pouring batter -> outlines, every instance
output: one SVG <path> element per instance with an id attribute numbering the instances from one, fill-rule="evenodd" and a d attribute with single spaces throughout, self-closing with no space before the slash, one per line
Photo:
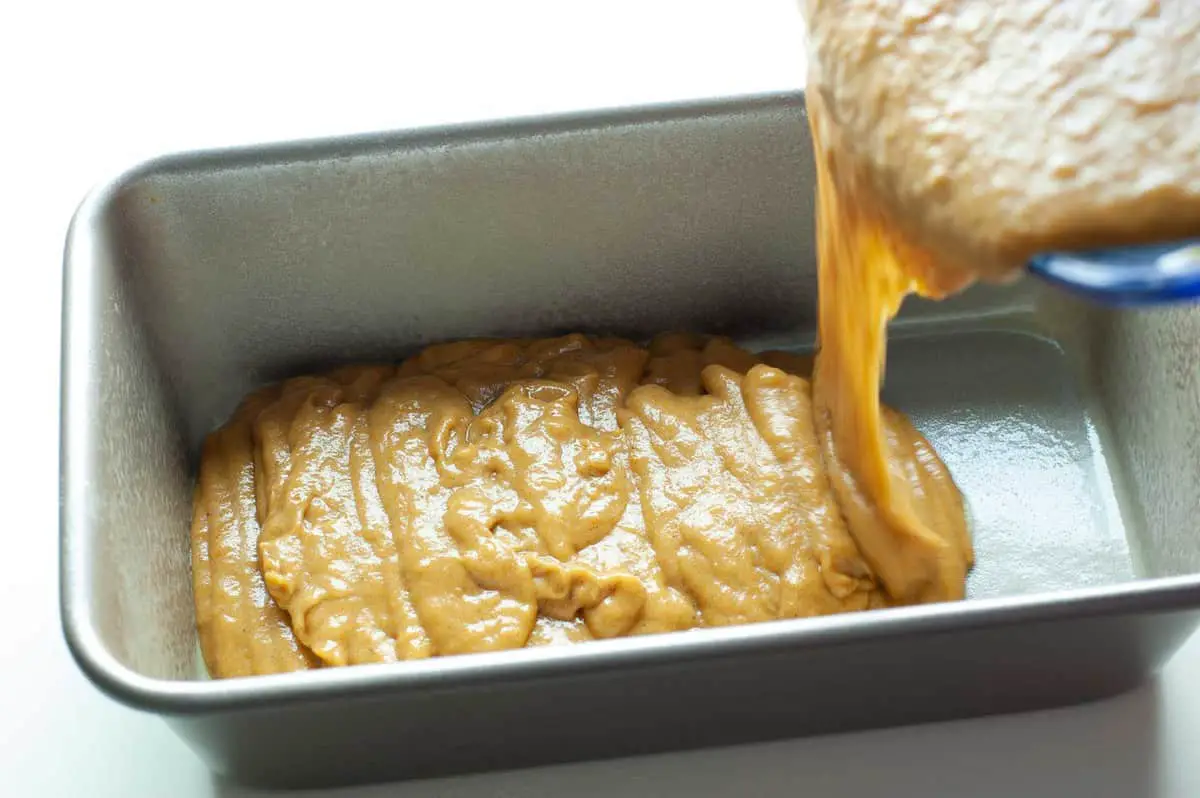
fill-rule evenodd
<path id="1" fill-rule="evenodd" d="M 898 600 L 955 596 L 966 566 L 947 535 L 946 519 L 921 512 L 917 487 L 891 460 L 879 405 L 886 327 L 909 292 L 940 299 L 977 279 L 1008 280 L 1036 253 L 1171 239 L 1200 232 L 1200 8 L 1188 2 L 976 2 L 961 0 L 807 0 L 803 5 L 809 28 L 808 108 L 818 171 L 819 351 L 815 381 L 816 418 L 832 480 L 851 531 L 884 587 Z"/>

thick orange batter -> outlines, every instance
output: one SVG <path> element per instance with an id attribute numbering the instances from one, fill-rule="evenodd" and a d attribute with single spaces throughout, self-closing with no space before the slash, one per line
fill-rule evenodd
<path id="1" fill-rule="evenodd" d="M 937 256 L 922 271 L 938 275 L 930 290 L 948 289 L 978 276 L 994 280 L 1015 276 L 1035 253 L 1190 238 L 1200 233 L 1200 6 L 1192 0 L 1120 0 L 985 2 L 978 0 L 800 0 L 808 28 L 808 103 L 822 106 L 824 146 L 842 160 L 837 180 L 858 182 L 856 202 L 870 196 L 906 239 Z"/>
<path id="2" fill-rule="evenodd" d="M 809 358 L 778 352 L 753 355 L 725 339 L 691 335 L 662 336 L 645 348 L 624 340 L 569 336 L 550 340 L 472 341 L 433 346 L 398 366 L 361 366 L 287 381 L 249 397 L 229 424 L 211 436 L 202 459 L 193 530 L 195 587 L 202 646 L 211 674 L 222 677 L 327 665 L 382 662 L 859 610 L 893 603 L 958 597 L 970 552 L 960 496 L 936 454 L 900 414 L 884 411 L 887 458 L 905 487 L 909 512 L 946 536 L 932 566 L 918 547 L 901 563 L 919 588 L 894 592 L 878 563 L 891 568 L 894 545 L 859 536 L 880 524 L 845 510 L 847 478 L 832 479 L 821 412 L 815 412 Z M 953 556 L 959 564 L 957 585 L 928 576 Z"/>

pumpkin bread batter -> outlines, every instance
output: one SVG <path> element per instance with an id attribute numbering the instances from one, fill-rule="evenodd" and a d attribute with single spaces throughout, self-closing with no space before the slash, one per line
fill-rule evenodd
<path id="1" fill-rule="evenodd" d="M 902 415 L 886 410 L 881 418 L 896 476 L 910 486 L 911 511 L 937 531 L 938 557 L 956 563 L 957 583 L 936 580 L 937 568 L 917 562 L 907 592 L 893 592 L 875 562 L 890 566 L 891 549 L 856 534 L 854 525 L 872 524 L 845 510 L 813 401 L 809 358 L 782 352 L 752 354 L 721 338 L 669 334 L 643 348 L 629 341 L 572 335 L 548 340 L 470 341 L 431 346 L 398 366 L 359 366 L 291 380 L 256 393 L 205 443 L 193 527 L 195 593 L 202 648 L 211 674 L 219 677 L 503 649 L 859 610 L 895 603 L 960 598 L 971 553 L 961 498 L 939 458 Z"/>

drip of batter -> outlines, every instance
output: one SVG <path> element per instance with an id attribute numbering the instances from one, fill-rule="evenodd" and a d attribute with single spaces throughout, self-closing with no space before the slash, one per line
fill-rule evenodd
<path id="1" fill-rule="evenodd" d="M 839 153 L 824 146 L 824 110 L 818 96 L 812 96 L 809 105 L 818 177 L 819 352 L 815 372 L 815 417 L 827 469 L 849 527 L 867 560 L 892 597 L 903 603 L 957 599 L 964 595 L 965 575 L 974 561 L 961 504 L 956 504 L 957 491 L 942 473 L 928 493 L 924 482 L 912 480 L 888 439 L 878 391 L 885 363 L 886 327 L 909 292 L 941 296 L 930 260 L 901 242 L 839 159 Z"/>

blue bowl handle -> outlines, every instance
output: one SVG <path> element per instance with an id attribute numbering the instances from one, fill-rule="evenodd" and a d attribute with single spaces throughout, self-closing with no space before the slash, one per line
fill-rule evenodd
<path id="1" fill-rule="evenodd" d="M 1130 305 L 1161 304 L 1200 299 L 1200 239 L 1158 245 L 1130 247 L 1074 253 L 1048 253 L 1035 256 L 1028 264 L 1029 272 L 1051 284 L 1107 304 Z"/>

